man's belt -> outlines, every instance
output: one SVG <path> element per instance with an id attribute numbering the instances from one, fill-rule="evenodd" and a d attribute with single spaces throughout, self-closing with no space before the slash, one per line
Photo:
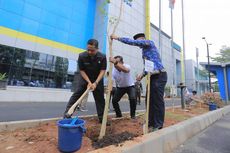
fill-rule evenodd
<path id="1" fill-rule="evenodd" d="M 152 72 L 150 72 L 150 75 L 154 75 L 166 72 L 166 70 L 164 69 L 160 69 L 162 70 L 155 70 Z"/>

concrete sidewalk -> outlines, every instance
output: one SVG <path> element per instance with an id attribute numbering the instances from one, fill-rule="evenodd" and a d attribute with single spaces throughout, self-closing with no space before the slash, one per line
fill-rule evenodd
<path id="1" fill-rule="evenodd" d="M 188 140 L 182 145 L 175 150 L 174 153 L 230 153 L 230 113 L 227 114 L 227 115 L 223 117 L 212 125 L 206 129 L 202 132 L 192 138 Z"/>
<path id="2" fill-rule="evenodd" d="M 70 91 L 70 89 L 66 89 L 46 88 L 32 87 L 16 86 L 7 86 L 7 90 L 0 90 L 0 96 L 1 94 L 0 102 L 67 102 L 73 93 L 73 92 Z M 92 92 L 89 93 L 88 101 L 90 102 L 94 102 L 94 100 Z M 170 98 L 166 98 L 165 101 L 171 100 Z M 175 100 L 178 100 L 178 98 L 175 98 Z"/>

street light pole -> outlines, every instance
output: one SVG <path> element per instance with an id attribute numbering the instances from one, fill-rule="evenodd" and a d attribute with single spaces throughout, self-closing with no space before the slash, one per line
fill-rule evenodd
<path id="1" fill-rule="evenodd" d="M 210 70 L 210 66 L 209 53 L 209 45 L 210 45 L 212 44 L 208 44 L 205 37 L 201 38 L 204 39 L 206 43 L 207 47 L 207 51 L 208 65 L 208 71 L 209 85 L 209 92 L 211 92 L 211 81 Z"/>
<path id="2" fill-rule="evenodd" d="M 196 55 L 197 69 L 197 87 L 196 87 L 198 95 L 200 94 L 200 88 L 199 85 L 200 87 L 199 81 L 199 77 L 200 79 L 199 74 L 200 76 L 199 71 L 199 64 L 198 60 L 199 56 L 199 50 L 200 49 L 196 48 Z"/>
<path id="3" fill-rule="evenodd" d="M 209 90 L 211 93 L 211 82 L 210 69 L 210 62 L 209 58 L 210 60 L 209 55 L 209 44 L 207 42 L 207 54 L 208 58 L 207 56 L 208 60 L 208 70 L 209 84 Z"/>

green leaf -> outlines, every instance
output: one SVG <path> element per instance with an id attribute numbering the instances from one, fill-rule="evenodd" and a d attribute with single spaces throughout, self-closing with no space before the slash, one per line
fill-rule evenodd
<path id="1" fill-rule="evenodd" d="M 6 73 L 2 73 L 4 74 L 0 73 L 0 80 L 4 80 L 6 77 Z"/>
<path id="2" fill-rule="evenodd" d="M 211 57 L 211 60 L 215 62 L 221 63 L 225 63 L 230 62 L 230 47 L 224 46 L 220 49 L 220 52 L 216 54 L 218 56 L 214 57 Z"/>

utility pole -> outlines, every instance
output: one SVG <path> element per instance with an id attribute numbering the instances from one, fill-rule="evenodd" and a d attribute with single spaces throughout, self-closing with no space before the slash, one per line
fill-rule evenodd
<path id="1" fill-rule="evenodd" d="M 199 54 L 199 50 L 200 49 L 196 48 L 196 55 L 197 69 L 197 93 L 199 94 L 200 91 L 199 86 L 200 86 L 199 83 L 199 60 L 198 62 Z"/>
<path id="2" fill-rule="evenodd" d="M 208 73 L 209 87 L 209 91 L 211 94 L 211 81 L 210 68 L 210 61 L 209 56 L 210 58 L 209 53 L 209 45 L 213 45 L 211 44 L 209 44 L 206 39 L 207 38 L 203 37 L 201 38 L 204 39 L 206 43 L 207 47 L 207 51 L 208 65 Z"/>
<path id="3" fill-rule="evenodd" d="M 186 60 L 185 47 L 185 30 L 184 26 L 185 28 L 184 23 L 184 4 L 183 0 L 181 0 L 182 14 L 182 29 L 183 43 L 183 51 L 182 49 L 183 53 L 183 70 L 184 74 L 181 80 L 183 80 L 181 82 L 183 83 L 184 81 L 184 85 L 186 85 L 186 70 L 185 72 L 186 67 L 186 63 L 185 58 Z"/>
<path id="4" fill-rule="evenodd" d="M 161 58 L 162 60 L 163 58 L 162 51 L 161 40 L 162 42 L 161 37 L 161 12 L 162 14 L 161 7 L 161 0 L 159 0 L 159 50 Z"/>
<path id="5" fill-rule="evenodd" d="M 173 35 L 173 10 L 171 7 L 171 46 L 172 60 L 172 72 L 173 78 L 172 82 L 173 88 L 175 85 L 175 58 L 173 45 L 174 41 L 173 43 L 174 40 Z"/>

